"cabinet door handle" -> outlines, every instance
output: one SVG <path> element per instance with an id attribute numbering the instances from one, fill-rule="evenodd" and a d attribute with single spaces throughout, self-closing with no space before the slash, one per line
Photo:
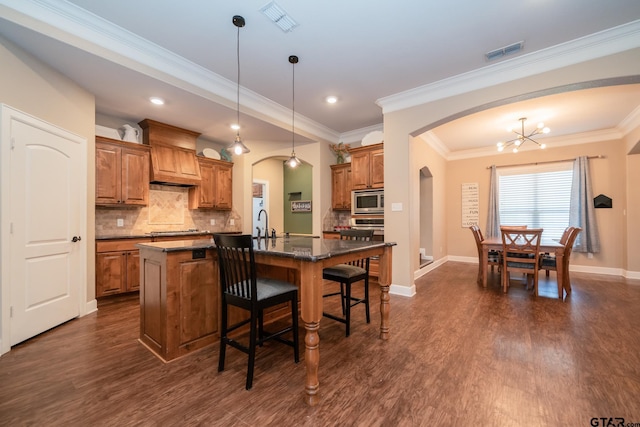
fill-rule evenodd
<path id="1" fill-rule="evenodd" d="M 75 236 L 70 240 L 75 243 L 76 242 L 81 241 L 81 236 Z"/>

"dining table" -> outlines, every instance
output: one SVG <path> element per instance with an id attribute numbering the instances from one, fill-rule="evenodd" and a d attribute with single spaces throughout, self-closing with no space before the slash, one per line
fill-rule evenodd
<path id="1" fill-rule="evenodd" d="M 556 272 L 558 291 L 558 299 L 564 300 L 565 291 L 567 295 L 571 292 L 571 286 L 568 279 L 569 275 L 564 269 L 569 267 L 565 265 L 564 260 L 565 246 L 557 241 L 543 237 L 540 242 L 540 252 L 554 254 L 556 258 L 557 271 Z M 481 278 L 482 286 L 486 288 L 487 284 L 488 266 L 488 257 L 490 251 L 502 251 L 503 245 L 501 236 L 486 237 L 481 243 L 482 247 L 482 259 L 480 260 L 481 270 Z"/>

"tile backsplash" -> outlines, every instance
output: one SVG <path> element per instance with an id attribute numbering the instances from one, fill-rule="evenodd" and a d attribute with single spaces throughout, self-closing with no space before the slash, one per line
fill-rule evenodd
<path id="1" fill-rule="evenodd" d="M 350 225 L 351 215 L 350 211 L 334 211 L 330 209 L 325 213 L 323 219 L 323 231 L 331 231 L 335 229 L 335 227 L 340 226 L 344 227 Z"/>
<path id="2" fill-rule="evenodd" d="M 242 231 L 241 217 L 234 211 L 219 211 L 208 209 L 188 210 L 188 188 L 151 184 L 149 194 L 149 206 L 137 208 L 107 207 L 96 207 L 96 237 L 142 235 L 146 233 L 160 231 L 175 231 L 193 229 L 213 231 Z M 123 226 L 118 228 L 118 220 L 123 220 Z M 233 225 L 229 224 L 231 219 L 235 220 Z M 215 225 L 211 225 L 211 220 L 215 220 Z"/>

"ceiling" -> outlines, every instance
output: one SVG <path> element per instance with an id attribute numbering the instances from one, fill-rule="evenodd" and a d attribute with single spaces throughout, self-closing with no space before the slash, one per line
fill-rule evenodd
<path id="1" fill-rule="evenodd" d="M 232 23 L 233 15 L 243 15 L 247 25 L 239 30 L 241 131 L 244 141 L 291 141 L 292 67 L 287 58 L 294 53 L 301 59 L 295 68 L 296 143 L 323 139 L 335 142 L 360 138 L 369 131 L 381 129 L 383 115 L 378 100 L 501 63 L 511 61 L 624 24 L 640 23 L 640 2 L 636 0 L 615 0 L 615 8 L 608 2 L 576 0 L 527 0 L 514 5 L 513 1 L 408 1 L 386 2 L 327 0 L 317 4 L 292 0 L 276 1 L 299 25 L 290 32 L 285 33 L 259 11 L 269 0 L 191 0 L 187 2 L 148 0 L 0 0 L 0 35 L 66 75 L 95 95 L 97 115 L 136 122 L 146 117 L 199 132 L 207 139 L 227 143 L 236 135 L 228 126 L 236 121 L 237 45 L 238 30 Z M 550 137 L 616 128 L 640 107 L 640 84 L 568 92 L 525 101 L 479 112 L 430 130 L 429 135 L 451 153 L 479 151 L 507 138 L 506 126 L 517 124 L 517 118 L 527 117 L 527 128 L 543 119 L 552 130 Z M 484 53 L 524 40 L 524 50 L 498 61 L 486 62 Z M 167 101 L 163 107 L 152 106 L 147 99 L 158 95 Z M 336 95 L 340 101 L 332 106 L 323 101 L 327 95 Z"/>

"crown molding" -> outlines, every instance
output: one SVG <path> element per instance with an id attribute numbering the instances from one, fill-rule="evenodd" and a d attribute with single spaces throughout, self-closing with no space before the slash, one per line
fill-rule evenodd
<path id="1" fill-rule="evenodd" d="M 555 148 L 592 143 L 621 140 L 625 134 L 617 127 L 608 129 L 580 133 L 550 137 L 545 137 L 544 141 L 547 146 L 544 150 L 552 150 Z M 501 155 L 493 145 L 488 147 L 450 152 L 444 157 L 448 161 L 459 160 L 491 156 Z M 526 144 L 517 152 L 520 153 L 539 150 L 535 145 L 526 146 Z"/>
<path id="2" fill-rule="evenodd" d="M 71 3 L 54 0 L 0 0 L 0 10 L 5 19 L 104 59 L 118 64 L 232 109 L 236 109 L 237 84 L 209 70 Z M 243 113 L 281 127 L 290 123 L 291 110 L 242 86 L 240 90 L 243 101 L 240 109 Z M 296 127 L 309 135 L 330 141 L 338 141 L 340 134 L 335 131 L 304 116 L 296 114 Z"/>
<path id="3" fill-rule="evenodd" d="M 448 160 L 452 153 L 444 143 L 431 131 L 428 131 L 423 133 L 418 137 L 426 143 L 440 155 L 444 158 Z"/>
<path id="4" fill-rule="evenodd" d="M 343 133 L 339 135 L 339 141 L 347 143 L 361 142 L 364 137 L 369 133 L 375 131 L 383 131 L 383 123 L 378 124 L 366 127 Z"/>
<path id="5" fill-rule="evenodd" d="M 640 128 L 640 105 L 632 111 L 627 117 L 623 119 L 617 127 L 621 132 L 625 136 L 636 129 Z"/>
<path id="6" fill-rule="evenodd" d="M 640 19 L 626 24 L 606 30 L 545 49 L 510 59 L 475 70 L 392 95 L 378 99 L 375 103 L 382 108 L 384 114 L 428 103 L 437 100 L 493 86 L 498 84 L 516 80 L 560 68 L 640 47 Z"/>

